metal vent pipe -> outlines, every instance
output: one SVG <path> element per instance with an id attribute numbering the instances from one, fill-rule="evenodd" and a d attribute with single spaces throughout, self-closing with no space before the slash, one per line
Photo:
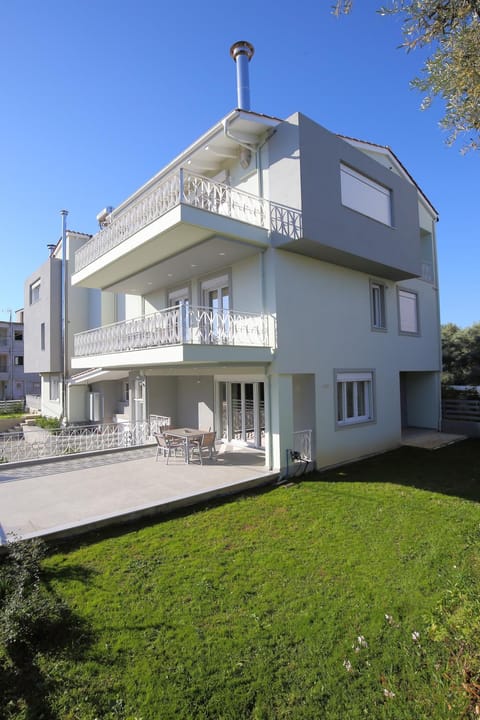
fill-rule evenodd
<path id="1" fill-rule="evenodd" d="M 248 64 L 254 53 L 254 49 L 253 45 L 246 41 L 239 41 L 231 45 L 230 54 L 236 64 L 237 90 L 237 101 L 239 109 L 250 110 L 250 98 L 249 75 Z"/>

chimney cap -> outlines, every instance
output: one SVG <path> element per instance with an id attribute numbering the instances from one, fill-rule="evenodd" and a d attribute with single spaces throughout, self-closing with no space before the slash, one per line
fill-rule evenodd
<path id="1" fill-rule="evenodd" d="M 233 60 L 236 61 L 239 55 L 246 55 L 249 62 L 254 54 L 254 46 L 247 41 L 241 40 L 243 41 L 238 41 L 231 46 L 230 50 L 230 54 Z"/>

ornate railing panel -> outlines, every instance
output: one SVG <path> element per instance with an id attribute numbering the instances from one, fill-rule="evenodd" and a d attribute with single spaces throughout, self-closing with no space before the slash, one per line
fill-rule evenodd
<path id="1" fill-rule="evenodd" d="M 293 433 L 293 448 L 294 452 L 298 453 L 301 460 L 310 462 L 312 459 L 312 444 L 311 440 L 312 432 L 309 428 L 308 430 L 297 431 Z"/>
<path id="2" fill-rule="evenodd" d="M 303 233 L 302 224 L 302 215 L 299 211 L 289 207 L 280 205 L 274 203 L 270 203 L 270 230 L 290 239 L 300 239 Z"/>
<path id="3" fill-rule="evenodd" d="M 23 432 L 7 433 L 0 434 L 0 462 L 4 463 L 38 459 L 42 458 L 63 456 L 87 452 L 110 450 L 147 444 L 153 441 L 149 422 L 138 423 L 103 424 L 67 427 L 52 432 L 38 428 L 29 428 L 28 434 Z"/>
<path id="4" fill-rule="evenodd" d="M 80 248 L 75 252 L 75 272 L 79 271 L 104 254 L 181 203 L 241 221 L 276 232 L 294 239 L 301 237 L 301 213 L 294 209 L 272 203 L 262 198 L 227 185 L 213 181 L 182 168 L 178 171 L 162 179 L 143 195 L 112 216 L 109 223 Z"/>
<path id="5" fill-rule="evenodd" d="M 188 307 L 184 305 L 163 310 L 153 314 L 75 334 L 74 341 L 74 357 L 81 357 L 182 344 L 195 344 L 270 347 L 269 337 L 268 316 L 261 314 L 243 313 L 232 310 L 218 310 L 200 307 Z"/>

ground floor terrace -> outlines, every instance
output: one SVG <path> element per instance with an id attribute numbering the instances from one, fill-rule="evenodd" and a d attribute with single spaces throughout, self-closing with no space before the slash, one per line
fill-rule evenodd
<path id="1" fill-rule="evenodd" d="M 218 444 L 257 450 L 263 459 L 266 470 L 282 472 L 294 458 L 306 459 L 320 469 L 395 448 L 401 444 L 403 431 L 410 427 L 440 430 L 440 385 L 438 371 L 405 371 L 386 366 L 359 368 L 318 368 L 315 373 L 276 373 L 271 365 L 199 365 L 189 367 L 148 367 L 120 370 L 96 369 L 78 375 L 70 385 L 68 396 L 70 422 L 86 421 L 103 423 L 167 425 L 171 428 L 192 428 L 215 433 Z"/>

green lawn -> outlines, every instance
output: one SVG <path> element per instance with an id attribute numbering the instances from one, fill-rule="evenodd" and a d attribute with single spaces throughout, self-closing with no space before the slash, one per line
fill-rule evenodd
<path id="1" fill-rule="evenodd" d="M 475 706 L 480 703 L 480 441 L 468 441 L 433 452 L 406 448 L 336 470 L 306 476 L 297 482 L 144 525 L 93 535 L 55 548 L 44 564 L 49 588 L 67 601 L 71 614 L 62 631 L 41 646 L 28 667 L 17 671 L 4 653 L 0 687 L 0 717 L 6 720 L 53 718 L 60 720 L 277 719 L 347 720 L 386 718 L 397 720 L 477 718 Z"/>

